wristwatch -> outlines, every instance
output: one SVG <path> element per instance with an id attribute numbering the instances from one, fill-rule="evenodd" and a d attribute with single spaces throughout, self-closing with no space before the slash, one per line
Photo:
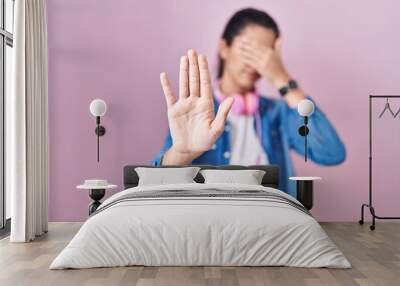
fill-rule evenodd
<path id="1" fill-rule="evenodd" d="M 288 84 L 280 88 L 279 87 L 279 92 L 281 96 L 285 96 L 290 90 L 294 90 L 298 88 L 298 85 L 296 81 L 292 79 L 291 78 L 288 82 Z"/>

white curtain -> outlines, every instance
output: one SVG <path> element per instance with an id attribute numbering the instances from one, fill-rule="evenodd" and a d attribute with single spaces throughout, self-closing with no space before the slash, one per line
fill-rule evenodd
<path id="1" fill-rule="evenodd" d="M 6 98 L 9 107 L 6 111 L 6 163 L 7 168 L 6 179 L 11 190 L 11 231 L 10 242 L 26 242 L 30 241 L 46 232 L 48 228 L 48 91 L 47 48 L 47 32 L 45 0 L 15 0 L 14 35 L 14 56 L 13 89 L 10 98 Z"/>

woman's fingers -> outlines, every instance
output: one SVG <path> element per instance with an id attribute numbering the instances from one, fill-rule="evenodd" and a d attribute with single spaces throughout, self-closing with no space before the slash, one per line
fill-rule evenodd
<path id="1" fill-rule="evenodd" d="M 269 52 L 272 48 L 267 47 L 260 44 L 255 41 L 252 41 L 244 39 L 239 39 L 239 44 L 238 44 L 240 52 L 241 51 L 245 51 L 251 54 L 254 58 L 258 58 L 259 59 Z"/>
<path id="2" fill-rule="evenodd" d="M 210 74 L 208 68 L 208 63 L 206 57 L 203 55 L 199 55 L 193 50 L 188 50 L 188 56 L 182 56 L 180 60 L 179 87 L 179 96 L 181 99 L 190 96 L 198 96 L 203 95 L 206 97 L 212 98 L 212 94 L 211 79 Z M 171 105 L 176 102 L 177 99 L 173 93 L 171 85 L 165 72 L 160 75 L 160 79 L 165 96 L 168 105 Z"/>
<path id="3" fill-rule="evenodd" d="M 180 98 L 185 98 L 189 96 L 189 60 L 187 56 L 182 56 L 180 60 L 180 65 L 179 84 L 179 94 Z"/>
<path id="4" fill-rule="evenodd" d="M 251 59 L 255 59 L 253 60 L 257 59 L 257 55 L 256 57 L 255 55 L 252 51 L 243 49 L 241 49 L 240 51 L 239 49 L 239 54 L 243 57 L 244 57 Z"/>
<path id="5" fill-rule="evenodd" d="M 198 58 L 199 69 L 200 77 L 200 96 L 212 99 L 212 90 L 210 74 L 209 72 L 207 58 L 203 55 L 199 55 Z"/>
<path id="6" fill-rule="evenodd" d="M 179 90 L 179 94 L 180 98 L 185 98 L 189 96 L 199 96 L 203 95 L 212 98 L 212 93 L 211 80 L 208 68 L 208 63 L 206 57 L 203 55 L 197 55 L 196 51 L 192 50 L 188 50 L 188 56 L 182 56 L 180 62 Z"/>
<path id="7" fill-rule="evenodd" d="M 262 62 L 266 63 L 264 62 L 270 61 L 269 60 L 273 53 L 275 53 L 274 49 L 272 48 L 265 47 L 261 49 L 256 48 L 246 45 L 240 45 L 239 48 L 239 53 L 242 57 L 243 59 L 251 62 L 256 66 L 262 63 Z"/>
<path id="8" fill-rule="evenodd" d="M 248 51 L 240 51 L 239 53 L 244 63 L 254 68 L 257 67 L 258 64 L 259 58 L 255 57 L 254 54 Z"/>
<path id="9" fill-rule="evenodd" d="M 253 41 L 251 41 L 244 39 L 239 39 L 238 45 L 240 49 L 245 49 L 249 50 L 254 51 L 258 49 L 259 49 L 259 45 Z"/>
<path id="10" fill-rule="evenodd" d="M 246 57 L 249 58 L 256 59 L 257 57 L 258 52 L 253 48 L 250 46 L 246 45 L 242 44 L 244 45 L 239 45 L 238 51 L 241 55 Z"/>
<path id="11" fill-rule="evenodd" d="M 218 109 L 217 114 L 214 120 L 211 124 L 211 129 L 216 133 L 214 134 L 219 134 L 223 131 L 226 119 L 234 101 L 234 97 L 228 97 L 221 103 Z"/>
<path id="12" fill-rule="evenodd" d="M 160 79 L 162 87 L 168 107 L 169 107 L 175 103 L 176 102 L 176 98 L 174 94 L 173 93 L 171 85 L 166 73 L 164 72 L 160 74 Z"/>
<path id="13" fill-rule="evenodd" d="M 246 65 L 252 68 L 257 70 L 257 63 L 253 61 L 254 60 L 244 57 L 242 57 L 242 62 Z"/>
<path id="14" fill-rule="evenodd" d="M 240 39 L 240 42 L 251 47 L 255 49 L 262 49 L 266 47 L 268 47 L 264 45 L 264 44 L 258 41 L 253 39 L 244 38 Z"/>
<path id="15" fill-rule="evenodd" d="M 260 57 L 265 53 L 265 49 L 261 49 L 256 47 L 256 46 L 248 44 L 249 43 L 241 43 L 239 46 L 239 50 L 240 52 L 248 54 L 251 57 L 256 59 Z"/>
<path id="16" fill-rule="evenodd" d="M 200 79 L 198 63 L 197 54 L 194 50 L 190 50 L 188 51 L 189 65 L 189 86 L 190 96 L 200 96 L 200 88 L 199 79 Z"/>

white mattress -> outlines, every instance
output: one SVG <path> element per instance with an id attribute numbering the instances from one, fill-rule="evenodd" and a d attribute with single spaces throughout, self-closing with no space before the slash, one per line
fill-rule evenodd
<path id="1" fill-rule="evenodd" d="M 172 185 L 135 187 L 116 194 L 105 201 L 100 207 L 100 211 L 85 222 L 72 240 L 51 264 L 50 269 L 104 267 L 136 265 L 157 266 L 278 266 L 351 268 L 350 264 L 313 217 L 288 204 L 255 198 L 213 197 L 152 198 L 148 199 L 117 201 L 122 197 L 147 191 L 182 190 L 201 190 L 215 188 L 232 191 L 236 190 L 260 190 L 281 196 L 299 204 L 295 199 L 276 189 L 250 185 L 210 184 L 180 184 Z"/>

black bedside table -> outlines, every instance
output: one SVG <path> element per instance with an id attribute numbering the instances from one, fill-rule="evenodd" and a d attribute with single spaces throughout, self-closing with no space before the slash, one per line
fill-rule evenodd
<path id="1" fill-rule="evenodd" d="M 321 180 L 321 178 L 319 177 L 291 177 L 288 179 L 296 181 L 297 191 L 297 200 L 302 203 L 307 210 L 311 210 L 313 206 L 313 182 L 316 180 Z"/>
<path id="2" fill-rule="evenodd" d="M 89 190 L 89 196 L 93 201 L 89 206 L 88 208 L 89 216 L 94 212 L 97 210 L 97 209 L 101 204 L 100 200 L 103 198 L 107 189 L 113 189 L 117 187 L 117 185 L 112 185 L 108 184 L 100 186 L 98 186 L 87 184 L 82 184 L 84 185 L 79 185 L 78 184 L 77 189 L 84 189 Z"/>

